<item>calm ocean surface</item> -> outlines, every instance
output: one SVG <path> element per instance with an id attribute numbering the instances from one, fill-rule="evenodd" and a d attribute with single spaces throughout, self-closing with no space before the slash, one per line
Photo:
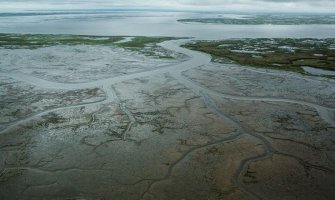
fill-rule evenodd
<path id="1" fill-rule="evenodd" d="M 4 13 L 0 11 L 0 33 L 35 33 L 58 34 L 72 34 L 95 35 L 126 36 L 165 36 L 194 37 L 198 39 L 214 39 L 237 38 L 267 38 L 271 37 L 290 38 L 335 38 L 335 25 L 233 25 L 211 24 L 185 24 L 177 22 L 177 19 L 185 18 L 204 17 L 214 17 L 218 14 L 179 12 L 165 12 L 143 11 L 119 11 L 115 10 L 97 11 L 83 10 L 81 11 L 52 11 L 36 12 L 32 11 L 24 13 Z"/>

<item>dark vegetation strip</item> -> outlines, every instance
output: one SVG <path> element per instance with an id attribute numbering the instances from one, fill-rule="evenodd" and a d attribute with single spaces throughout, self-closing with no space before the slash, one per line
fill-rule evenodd
<path id="1" fill-rule="evenodd" d="M 169 40 L 177 39 L 173 37 L 136 37 L 131 41 L 124 43 L 115 43 L 125 38 L 121 36 L 99 36 L 77 35 L 61 35 L 39 34 L 0 34 L 0 48 L 10 48 L 14 49 L 19 48 L 27 48 L 31 49 L 43 47 L 47 46 L 62 45 L 112 45 L 129 48 L 143 48 L 150 44 L 154 45 L 154 44 Z"/>
<path id="2" fill-rule="evenodd" d="M 57 35 L 27 34 L 0 34 L 0 47 L 3 48 L 15 49 L 20 48 L 25 48 L 32 49 L 49 46 L 60 45 L 111 45 L 115 42 L 119 41 L 123 39 L 123 37 L 115 37 L 93 36 L 88 36 L 66 35 Z"/>

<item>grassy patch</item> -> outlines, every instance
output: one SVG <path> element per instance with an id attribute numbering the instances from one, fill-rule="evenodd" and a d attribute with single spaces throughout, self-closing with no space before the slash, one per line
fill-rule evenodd
<path id="1" fill-rule="evenodd" d="M 115 44 L 115 45 L 135 51 L 139 52 L 147 56 L 156 57 L 162 59 L 173 59 L 176 57 L 171 56 L 171 54 L 161 47 L 160 48 L 157 44 L 165 41 L 177 39 L 178 38 L 172 37 L 135 37 L 130 41 L 125 43 L 121 43 Z"/>
<path id="2" fill-rule="evenodd" d="M 144 37 L 138 36 L 140 37 L 134 37 L 130 42 L 115 44 L 122 47 L 135 48 L 142 48 L 146 47 L 150 45 L 155 45 L 155 44 L 170 40 L 177 39 L 173 37 Z"/>
<path id="3" fill-rule="evenodd" d="M 239 40 L 207 41 L 200 41 L 184 45 L 184 47 L 195 50 L 204 52 L 212 55 L 215 60 L 222 60 L 223 62 L 232 61 L 239 64 L 244 65 L 292 71 L 302 73 L 306 73 L 301 67 L 307 66 L 329 70 L 335 70 L 335 51 L 332 47 L 335 43 L 335 39 L 241 39 Z"/>

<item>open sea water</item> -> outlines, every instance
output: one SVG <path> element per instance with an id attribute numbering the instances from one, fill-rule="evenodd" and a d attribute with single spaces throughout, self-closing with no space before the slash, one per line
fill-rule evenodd
<path id="1" fill-rule="evenodd" d="M 9 13 L 0 11 L 0 33 L 18 33 L 61 34 L 95 35 L 118 36 L 165 36 L 188 37 L 193 37 L 197 39 L 214 39 L 241 38 L 335 38 L 335 25 L 237 25 L 209 24 L 191 23 L 187 24 L 178 22 L 177 19 L 188 18 L 214 17 L 218 14 L 208 13 L 176 12 L 169 11 L 149 11 L 127 10 L 77 10 L 75 11 L 41 11 L 15 12 Z M 231 17 L 239 18 L 239 15 L 231 15 Z"/>

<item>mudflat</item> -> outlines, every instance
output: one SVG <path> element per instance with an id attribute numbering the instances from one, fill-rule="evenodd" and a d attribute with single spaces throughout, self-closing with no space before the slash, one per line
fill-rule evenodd
<path id="1" fill-rule="evenodd" d="M 177 38 L 71 36 L 59 35 L 8 35 L 0 37 L 0 146 L 0 199 L 198 199 L 326 199 L 332 199 L 335 195 L 335 81 L 332 77 L 316 76 L 270 68 L 255 68 L 248 65 L 228 62 L 216 62 L 209 54 L 181 47 L 192 40 Z"/>

